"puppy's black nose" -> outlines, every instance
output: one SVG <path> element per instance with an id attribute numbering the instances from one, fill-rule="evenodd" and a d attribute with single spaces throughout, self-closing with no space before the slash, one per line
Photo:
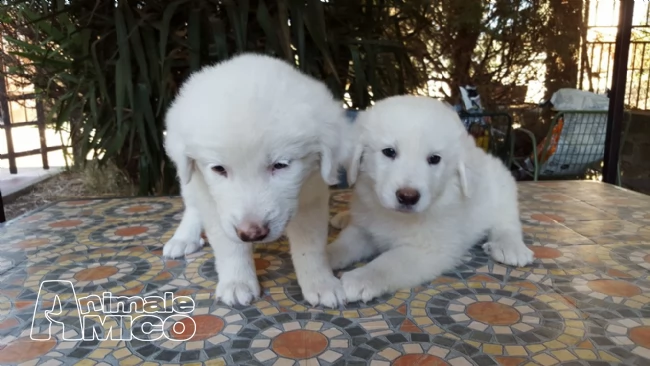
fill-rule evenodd
<path id="1" fill-rule="evenodd" d="M 247 223 L 235 228 L 237 234 L 240 239 L 245 242 L 255 242 L 260 241 L 266 238 L 269 234 L 270 230 L 267 223 L 261 225 L 252 223 Z"/>
<path id="2" fill-rule="evenodd" d="M 417 204 L 420 198 L 420 194 L 417 190 L 410 188 L 403 188 L 396 191 L 396 196 L 399 203 L 403 205 L 410 206 Z"/>

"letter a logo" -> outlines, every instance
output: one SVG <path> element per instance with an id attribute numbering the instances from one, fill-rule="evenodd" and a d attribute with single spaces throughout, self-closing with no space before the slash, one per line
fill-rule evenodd
<path id="1" fill-rule="evenodd" d="M 30 339 L 38 341 L 51 339 L 53 335 L 53 326 L 58 326 L 62 328 L 62 340 L 83 340 L 82 329 L 77 330 L 72 327 L 76 324 L 81 328 L 82 319 L 75 291 L 71 281 L 63 280 L 48 280 L 42 282 L 40 286 L 34 312 L 30 334 Z M 41 327 L 37 326 L 37 316 L 42 314 L 45 319 L 41 321 L 42 325 Z M 64 304 L 68 303 L 72 306 L 68 314 L 64 314 Z M 44 324 L 47 328 L 40 332 L 40 329 Z"/>

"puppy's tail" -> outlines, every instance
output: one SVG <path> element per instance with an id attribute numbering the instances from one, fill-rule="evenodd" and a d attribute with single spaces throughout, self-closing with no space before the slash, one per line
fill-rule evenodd
<path id="1" fill-rule="evenodd" d="M 336 214 L 330 221 L 330 225 L 335 228 L 341 230 L 348 226 L 350 222 L 350 215 L 349 211 L 344 211 Z"/>

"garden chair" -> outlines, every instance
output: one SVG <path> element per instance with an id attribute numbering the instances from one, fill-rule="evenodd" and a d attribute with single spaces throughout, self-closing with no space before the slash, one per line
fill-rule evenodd
<path id="1" fill-rule="evenodd" d="M 522 128 L 518 129 L 532 140 L 533 153 L 529 156 L 523 157 L 514 157 L 515 138 L 510 138 L 510 152 L 511 162 L 518 167 L 519 171 L 532 177 L 535 181 L 545 178 L 571 178 L 584 177 L 589 168 L 596 168 L 603 159 L 608 115 L 608 111 L 580 110 L 565 110 L 556 113 L 552 120 L 545 138 L 538 144 L 534 134 L 529 130 Z M 629 124 L 629 113 L 625 113 L 623 140 L 624 142 Z M 618 182 L 620 186 L 620 164 L 618 164 Z"/>
<path id="2" fill-rule="evenodd" d="M 510 163 L 518 167 L 520 173 L 531 177 L 536 181 L 542 178 L 562 178 L 567 179 L 584 177 L 589 169 L 598 169 L 604 157 L 604 153 L 609 104 L 608 96 L 571 88 L 562 88 L 555 92 L 549 100 L 540 104 L 540 108 L 551 106 L 554 114 L 545 137 L 539 144 L 532 132 L 524 128 L 516 129 L 532 141 L 532 153 L 528 156 L 514 157 L 515 133 L 510 140 Z M 629 114 L 625 113 L 623 141 L 627 133 Z M 618 183 L 620 186 L 620 167 L 619 172 Z"/>

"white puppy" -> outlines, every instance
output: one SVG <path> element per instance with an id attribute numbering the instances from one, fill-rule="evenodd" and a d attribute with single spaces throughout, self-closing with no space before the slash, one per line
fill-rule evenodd
<path id="1" fill-rule="evenodd" d="M 533 252 L 527 248 L 522 239 L 522 230 L 518 212 L 517 189 L 516 183 L 503 164 L 477 147 L 464 128 L 456 112 L 440 101 L 425 97 L 400 96 L 384 99 L 358 117 L 356 123 L 361 125 L 360 140 L 348 170 L 348 180 L 355 185 L 351 201 L 350 222 L 327 250 L 333 269 L 344 268 L 357 261 L 381 253 L 378 257 L 363 267 L 344 273 L 341 278 L 348 301 L 368 301 L 385 293 L 422 284 L 455 267 L 470 248 L 487 235 L 488 241 L 483 247 L 497 261 L 511 265 L 523 266 L 533 262 Z M 345 217 L 338 217 L 338 221 L 345 223 Z"/>
<path id="2" fill-rule="evenodd" d="M 180 224 L 172 238 L 164 245 L 163 254 L 169 257 L 179 257 L 201 249 L 200 233 L 204 228 L 208 241 L 214 250 L 219 281 L 215 295 L 226 304 L 248 304 L 261 295 L 253 259 L 253 244 L 275 241 L 286 231 L 299 284 L 307 301 L 314 305 L 337 306 L 345 302 L 341 281 L 335 277 L 328 263 L 325 250 L 328 227 L 328 185 L 338 183 L 337 171 L 340 160 L 341 132 L 348 123 L 341 104 L 335 100 L 326 86 L 281 60 L 262 55 L 244 54 L 194 73 L 182 86 L 166 117 L 166 151 L 177 168 L 185 210 Z"/>

